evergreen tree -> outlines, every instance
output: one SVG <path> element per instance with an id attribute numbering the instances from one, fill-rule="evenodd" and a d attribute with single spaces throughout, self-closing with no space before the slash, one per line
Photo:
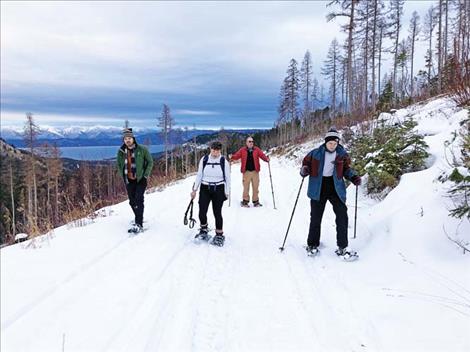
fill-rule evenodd
<path id="1" fill-rule="evenodd" d="M 410 77 L 411 75 L 410 86 L 410 96 L 413 100 L 414 94 L 414 59 L 415 47 L 415 43 L 418 39 L 419 32 L 420 32 L 419 18 L 418 12 L 414 11 L 411 18 L 410 23 L 408 41 L 410 43 L 411 51 L 410 60 L 411 66 L 411 70 Z"/>
<path id="2" fill-rule="evenodd" d="M 333 39 L 330 45 L 326 60 L 322 69 L 322 74 L 327 77 L 330 81 L 330 89 L 331 109 L 334 113 L 336 109 L 337 91 L 339 71 L 340 67 L 341 67 L 342 57 L 341 57 L 339 45 L 336 39 Z"/>
<path id="3" fill-rule="evenodd" d="M 172 117 L 169 106 L 167 104 L 163 104 L 162 111 L 161 115 L 158 120 L 158 125 L 161 129 L 161 133 L 163 134 L 165 147 L 165 176 L 168 177 L 168 157 L 169 137 L 174 123 L 174 119 Z"/>
<path id="4" fill-rule="evenodd" d="M 302 64 L 300 74 L 300 88 L 302 93 L 302 97 L 304 105 L 303 110 L 303 125 L 306 119 L 309 115 L 312 108 L 312 103 L 311 98 L 313 85 L 312 78 L 313 71 L 312 66 L 312 62 L 311 55 L 308 50 L 305 54 Z"/>

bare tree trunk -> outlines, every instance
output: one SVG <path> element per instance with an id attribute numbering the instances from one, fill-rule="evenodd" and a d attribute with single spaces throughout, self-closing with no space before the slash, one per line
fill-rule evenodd
<path id="1" fill-rule="evenodd" d="M 448 16 L 449 0 L 445 0 L 445 23 L 444 42 L 444 64 L 446 64 L 448 59 Z"/>
<path id="2" fill-rule="evenodd" d="M 442 70 L 442 8 L 443 0 L 439 0 L 438 29 L 438 54 L 437 52 L 438 60 L 438 92 L 441 93 L 442 89 L 442 82 L 441 78 Z"/>
<path id="3" fill-rule="evenodd" d="M 372 92 L 371 101 L 372 109 L 372 113 L 375 114 L 376 108 L 376 79 L 375 72 L 376 74 L 375 65 L 376 50 L 377 40 L 377 28 L 378 6 L 378 0 L 374 0 L 374 9 L 372 39 L 372 80 L 371 84 Z"/>
<path id="4" fill-rule="evenodd" d="M 394 56 L 393 77 L 393 89 L 395 97 L 398 95 L 396 93 L 397 89 L 397 84 L 398 54 L 399 41 L 400 23 L 401 18 L 398 10 L 397 8 L 396 19 L 396 28 L 395 41 L 394 48 L 395 46 Z"/>
<path id="5" fill-rule="evenodd" d="M 54 219 L 54 223 L 56 226 L 59 222 L 59 210 L 60 212 L 59 205 L 59 179 L 58 174 L 55 178 L 55 206 Z"/>
<path id="6" fill-rule="evenodd" d="M 47 167 L 47 177 L 46 184 L 47 190 L 46 188 L 47 205 L 46 203 L 47 217 L 51 224 L 52 222 L 51 205 L 50 198 L 50 194 L 51 190 L 50 183 L 51 172 L 49 162 L 46 163 Z"/>
<path id="7" fill-rule="evenodd" d="M 365 42 L 364 65 L 363 87 L 362 109 L 364 115 L 368 109 L 367 110 L 368 104 L 368 74 L 369 52 L 369 7 L 370 3 L 368 0 L 366 3 L 366 21 Z"/>
<path id="8" fill-rule="evenodd" d="M 355 8 L 356 0 L 352 0 L 351 3 L 350 19 L 349 23 L 348 34 L 348 48 L 347 46 L 348 52 L 348 79 L 349 109 L 347 110 L 351 111 L 353 100 L 353 82 L 352 61 L 353 41 L 354 19 Z"/>
<path id="9" fill-rule="evenodd" d="M 378 93 L 380 96 L 381 92 L 381 70 L 382 60 L 382 56 L 383 30 L 383 25 L 381 25 L 380 29 L 379 42 L 379 46 L 378 51 L 379 55 L 378 60 Z"/>
<path id="10" fill-rule="evenodd" d="M 12 234 L 14 239 L 16 235 L 16 222 L 15 215 L 16 211 L 14 195 L 13 178 L 12 163 L 10 159 L 9 167 L 10 185 L 11 202 L 12 208 Z"/>
<path id="11" fill-rule="evenodd" d="M 429 40 L 429 58 L 430 62 L 428 64 L 428 86 L 429 94 L 430 96 L 431 77 L 432 59 L 432 37 L 433 27 L 434 26 L 430 25 Z M 432 21 L 432 17 L 430 20 Z"/>

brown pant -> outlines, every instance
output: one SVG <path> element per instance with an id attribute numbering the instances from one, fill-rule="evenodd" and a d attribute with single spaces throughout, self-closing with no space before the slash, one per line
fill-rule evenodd
<path id="1" fill-rule="evenodd" d="M 252 184 L 253 196 L 251 201 L 255 202 L 259 201 L 259 173 L 255 171 L 246 171 L 243 175 L 243 200 L 248 202 L 250 201 L 250 197 L 249 193 L 250 183 Z"/>

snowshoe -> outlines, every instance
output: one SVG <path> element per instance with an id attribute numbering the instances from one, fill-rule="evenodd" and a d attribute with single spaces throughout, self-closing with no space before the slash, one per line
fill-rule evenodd
<path id="1" fill-rule="evenodd" d="M 254 202 L 253 201 L 253 206 L 256 207 L 262 207 L 263 205 L 258 201 Z"/>
<path id="2" fill-rule="evenodd" d="M 215 235 L 211 243 L 213 245 L 221 247 L 224 245 L 225 240 L 225 236 L 223 234 L 219 234 L 219 233 Z"/>
<path id="3" fill-rule="evenodd" d="M 241 203 L 240 203 L 242 207 L 244 207 L 249 208 L 250 206 L 248 201 L 243 201 L 245 200 L 241 201 Z"/>
<path id="4" fill-rule="evenodd" d="M 335 250 L 336 255 L 346 261 L 354 261 L 358 259 L 359 257 L 356 251 L 349 250 L 348 248 L 339 248 Z"/>
<path id="5" fill-rule="evenodd" d="M 318 247 L 312 246 L 306 246 L 307 255 L 311 257 L 312 257 L 316 256 L 320 254 Z"/>
<path id="6" fill-rule="evenodd" d="M 131 234 L 136 234 L 144 232 L 144 229 L 142 225 L 138 224 L 134 224 L 128 229 L 128 233 Z"/>
<path id="7" fill-rule="evenodd" d="M 209 231 L 207 227 L 203 228 L 200 228 L 199 231 L 200 232 L 195 235 L 195 241 L 198 242 L 204 241 L 207 242 L 211 239 L 211 237 L 208 233 L 208 231 Z"/>

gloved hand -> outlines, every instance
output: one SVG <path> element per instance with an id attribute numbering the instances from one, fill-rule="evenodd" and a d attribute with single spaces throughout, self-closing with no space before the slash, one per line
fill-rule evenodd
<path id="1" fill-rule="evenodd" d="M 351 182 L 356 186 L 357 186 L 361 185 L 362 181 L 360 176 L 357 175 L 352 177 Z"/>
<path id="2" fill-rule="evenodd" d="M 310 174 L 310 170 L 308 166 L 306 165 L 302 166 L 302 167 L 300 171 L 300 175 L 303 177 L 305 177 L 309 175 Z"/>

